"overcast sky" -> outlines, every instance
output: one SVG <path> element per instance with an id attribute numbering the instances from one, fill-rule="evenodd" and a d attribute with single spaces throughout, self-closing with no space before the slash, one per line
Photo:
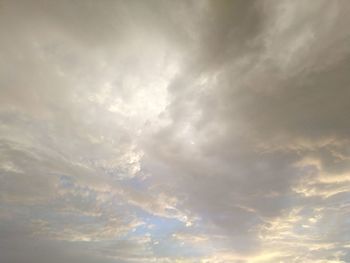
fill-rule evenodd
<path id="1" fill-rule="evenodd" d="M 350 0 L 322 0 L 162 1 L 62 0 L 0 0 L 0 263 L 234 263 L 344 263 L 350 261 Z"/>

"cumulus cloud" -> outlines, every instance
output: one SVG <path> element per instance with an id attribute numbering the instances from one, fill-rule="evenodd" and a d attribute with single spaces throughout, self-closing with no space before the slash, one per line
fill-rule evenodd
<path id="1" fill-rule="evenodd" d="M 350 6 L 346 1 L 224 1 L 29 1 L 1 1 L 0 9 L 0 165 L 0 262 L 37 262 L 211 262 L 346 262 L 350 260 L 349 218 L 350 145 L 348 117 L 350 36 L 348 13 Z"/>

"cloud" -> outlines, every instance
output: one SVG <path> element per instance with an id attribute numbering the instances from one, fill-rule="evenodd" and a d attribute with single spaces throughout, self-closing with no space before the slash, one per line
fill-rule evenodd
<path id="1" fill-rule="evenodd" d="M 125 262 L 345 262 L 349 260 L 349 204 L 349 127 L 347 117 L 349 110 L 349 46 L 348 13 L 350 6 L 346 1 L 297 2 L 293 1 L 147 1 L 65 1 L 53 2 L 36 0 L 22 3 L 3 0 L 0 5 L 0 33 L 3 37 L 0 46 L 0 236 L 0 262 L 11 262 Z"/>

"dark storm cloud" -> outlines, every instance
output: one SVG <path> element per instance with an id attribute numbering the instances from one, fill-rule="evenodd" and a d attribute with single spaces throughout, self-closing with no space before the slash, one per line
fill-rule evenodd
<path id="1" fill-rule="evenodd" d="M 172 175 L 180 186 L 179 191 L 186 192 L 191 208 L 225 229 L 226 233 L 234 240 L 233 248 L 239 247 L 238 243 L 249 236 L 248 230 L 280 212 L 293 206 L 294 195 L 291 190 L 305 173 L 295 164 L 302 158 L 326 153 L 328 157 L 317 157 L 322 163 L 322 170 L 337 169 L 347 170 L 347 156 L 343 161 L 335 155 L 340 149 L 348 149 L 348 124 L 345 113 L 349 111 L 347 100 L 348 95 L 347 52 L 347 30 L 341 35 L 328 29 L 329 34 L 333 36 L 332 42 L 334 46 L 331 50 L 329 36 L 322 29 L 326 26 L 337 26 L 344 29 L 346 21 L 342 15 L 335 17 L 334 12 L 340 11 L 336 3 L 317 3 L 314 7 L 331 21 L 318 22 L 321 16 L 313 10 L 300 12 L 300 16 L 307 21 L 302 24 L 292 17 L 284 32 L 273 32 L 274 26 L 268 27 L 270 18 L 261 21 L 254 19 L 246 20 L 242 18 L 231 25 L 224 34 L 225 41 L 220 40 L 219 34 L 209 32 L 212 42 L 203 42 L 200 47 L 204 54 L 197 57 L 178 75 L 169 87 L 174 99 L 169 107 L 173 123 L 157 135 L 154 144 L 161 147 L 150 146 L 159 152 L 156 156 L 174 167 Z M 289 34 L 305 39 L 305 43 L 300 43 L 300 51 L 296 48 L 290 62 L 272 54 L 284 51 L 288 57 L 288 45 L 297 45 L 295 38 L 290 39 L 291 43 L 271 49 L 285 38 L 289 39 Z M 256 11 L 257 4 L 239 10 L 243 18 Z M 220 30 L 225 28 L 225 15 L 221 14 L 213 27 L 219 25 Z M 329 185 L 325 187 L 335 188 L 334 193 L 340 188 L 347 192 L 348 188 L 343 182 L 338 185 Z M 225 55 L 227 49 L 238 47 L 240 52 Z M 285 3 L 287 8 L 299 8 L 299 3 Z M 201 61 L 207 61 L 204 67 L 210 66 L 210 71 L 202 70 Z M 330 59 L 331 53 L 334 49 L 342 51 L 341 59 L 336 51 Z M 328 59 L 321 66 L 320 53 Z M 222 54 L 226 57 L 218 64 L 216 59 Z M 312 38 L 308 39 L 308 34 L 305 30 L 311 30 Z M 253 240 L 248 241 L 252 246 L 257 247 Z M 305 53 L 305 57 L 300 57 L 299 53 Z M 240 29 L 234 31 L 234 24 Z M 248 34 L 254 28 L 254 34 Z M 230 30 L 232 38 L 228 40 Z M 247 33 L 240 35 L 240 30 Z M 296 71 L 297 66 L 303 68 Z M 184 135 L 184 130 L 189 131 Z M 337 146 L 341 142 L 342 146 Z"/>

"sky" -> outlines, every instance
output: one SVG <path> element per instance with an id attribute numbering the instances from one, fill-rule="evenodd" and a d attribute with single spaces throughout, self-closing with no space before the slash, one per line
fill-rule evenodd
<path id="1" fill-rule="evenodd" d="M 350 1 L 344 0 L 215 0 L 177 1 L 60 0 L 0 0 L 0 263 L 329 263 L 350 263 Z"/>

